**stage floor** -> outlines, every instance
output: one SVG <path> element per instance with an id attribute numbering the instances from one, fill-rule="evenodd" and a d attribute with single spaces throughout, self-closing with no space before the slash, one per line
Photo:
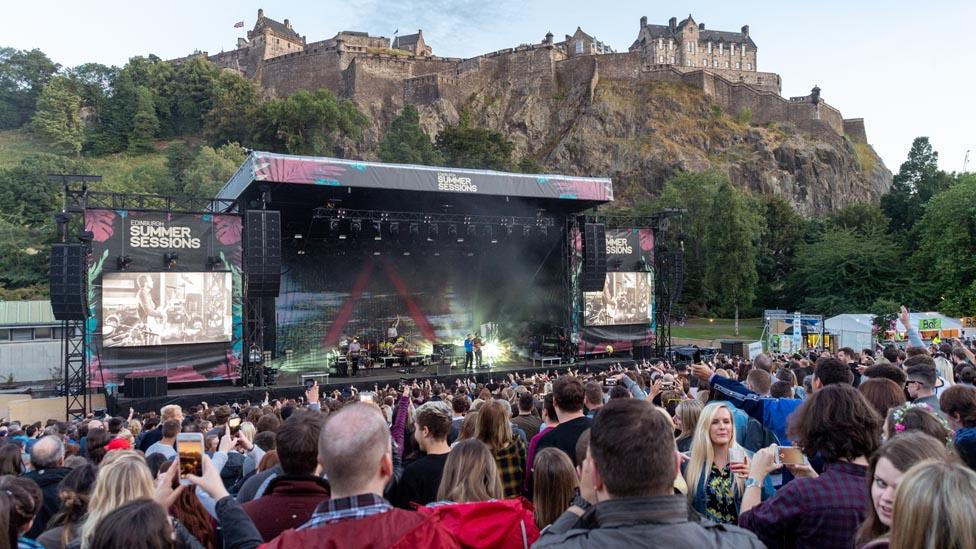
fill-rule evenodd
<path id="1" fill-rule="evenodd" d="M 479 382 L 503 379 L 509 373 L 531 374 L 545 371 L 563 373 L 570 368 L 581 372 L 602 371 L 617 363 L 628 365 L 634 363 L 630 357 L 591 360 L 569 363 L 541 365 L 537 362 L 511 362 L 475 370 L 454 369 L 444 375 L 438 375 L 434 366 L 416 368 L 413 373 L 404 373 L 394 368 L 380 368 L 363 371 L 356 377 L 338 377 L 318 378 L 321 394 L 325 395 L 337 390 L 342 390 L 354 386 L 360 391 L 373 390 L 375 386 L 396 385 L 402 380 L 436 380 L 448 384 L 454 384 L 456 379 L 473 377 Z M 121 395 L 114 403 L 109 399 L 109 414 L 127 413 L 129 406 L 138 412 L 157 411 L 164 405 L 177 404 L 185 408 L 207 402 L 210 407 L 228 403 L 261 402 L 267 392 L 269 399 L 284 398 L 297 398 L 305 393 L 300 377 L 302 373 L 315 373 L 312 368 L 305 372 L 285 372 L 280 376 L 275 387 L 248 387 L 231 385 L 226 383 L 183 388 L 171 385 L 166 396 L 146 398 L 127 398 Z"/>

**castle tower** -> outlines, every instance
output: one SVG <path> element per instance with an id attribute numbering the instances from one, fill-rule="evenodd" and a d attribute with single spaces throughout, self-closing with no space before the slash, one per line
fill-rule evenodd
<path id="1" fill-rule="evenodd" d="M 707 29 L 704 23 L 697 23 L 690 13 L 687 18 L 679 22 L 676 17 L 669 18 L 668 25 L 647 24 L 647 17 L 642 17 L 639 35 L 628 51 L 639 51 L 645 65 L 669 65 L 679 67 L 684 70 L 693 69 L 709 69 L 715 71 L 757 71 L 757 47 L 750 35 L 749 25 L 742 26 L 740 32 L 722 31 Z"/>
<path id="2" fill-rule="evenodd" d="M 267 17 L 262 9 L 258 9 L 257 20 L 253 29 L 247 33 L 248 42 L 253 51 L 258 52 L 257 58 L 264 60 L 304 50 L 306 40 L 294 30 L 287 18 L 280 22 Z"/>

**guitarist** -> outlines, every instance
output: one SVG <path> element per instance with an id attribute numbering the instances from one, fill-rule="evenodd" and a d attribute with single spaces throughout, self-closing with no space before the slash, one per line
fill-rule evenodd
<path id="1" fill-rule="evenodd" d="M 152 277 L 147 274 L 142 274 L 138 278 L 139 289 L 137 294 L 138 304 L 138 313 L 140 320 L 144 327 L 143 330 L 145 342 L 149 345 L 157 345 L 161 343 L 162 325 L 166 317 L 164 313 L 158 310 L 153 297 L 152 292 L 154 285 Z"/>
<path id="2" fill-rule="evenodd" d="M 482 352 L 483 342 L 480 335 L 475 335 L 472 341 L 472 345 L 474 353 L 475 363 L 475 368 L 479 369 L 482 368 Z"/>

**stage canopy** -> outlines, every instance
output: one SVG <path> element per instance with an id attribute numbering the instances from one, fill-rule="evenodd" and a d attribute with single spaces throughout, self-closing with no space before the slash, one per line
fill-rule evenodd
<path id="1" fill-rule="evenodd" d="M 261 184 L 289 184 L 337 190 L 342 189 L 347 194 L 379 198 L 374 191 L 383 191 L 384 196 L 399 195 L 401 201 L 404 196 L 398 192 L 438 195 L 437 204 L 454 202 L 449 198 L 469 200 L 472 196 L 494 197 L 503 201 L 518 200 L 537 205 L 559 203 L 546 209 L 563 213 L 582 211 L 613 200 L 612 181 L 608 178 L 582 177 L 546 174 L 527 174 L 480 170 L 368 162 L 321 157 L 299 156 L 253 151 L 236 173 L 224 186 L 217 197 L 224 199 L 244 199 Z"/>

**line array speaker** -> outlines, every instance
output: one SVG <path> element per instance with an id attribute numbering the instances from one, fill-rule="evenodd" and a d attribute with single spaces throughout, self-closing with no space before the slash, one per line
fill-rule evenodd
<path id="1" fill-rule="evenodd" d="M 54 317 L 58 320 L 80 321 L 86 319 L 87 307 L 87 301 L 85 293 L 86 261 L 85 246 L 81 244 L 71 244 L 57 243 L 52 245 L 50 267 L 50 296 Z"/>
<path id="2" fill-rule="evenodd" d="M 275 297 L 279 294 L 281 267 L 281 231 L 280 212 L 269 210 L 248 210 L 245 215 L 245 230 L 246 234 L 244 262 L 244 271 L 248 295 L 255 297 Z"/>
<path id="3" fill-rule="evenodd" d="M 587 292 L 603 291 L 605 283 L 607 270 L 605 225 L 601 223 L 585 223 L 584 227 L 583 242 L 583 264 L 581 280 L 582 291 Z"/>

